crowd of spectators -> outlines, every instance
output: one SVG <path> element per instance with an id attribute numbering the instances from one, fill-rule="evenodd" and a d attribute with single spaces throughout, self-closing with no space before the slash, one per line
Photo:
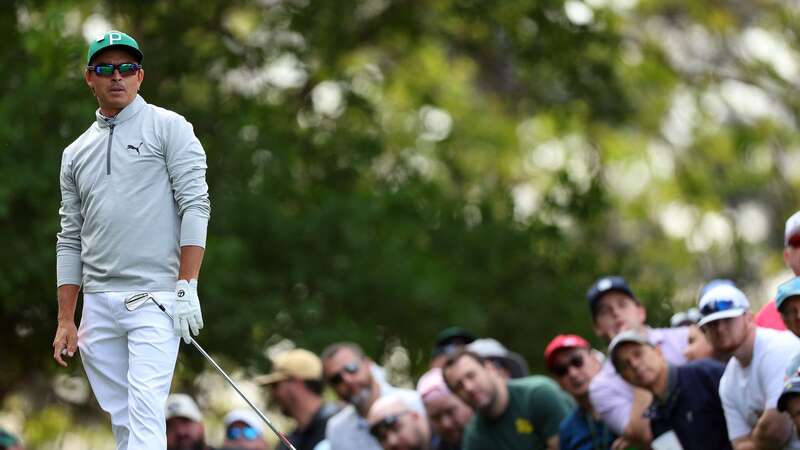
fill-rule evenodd
<path id="1" fill-rule="evenodd" d="M 667 329 L 647 326 L 647 308 L 622 276 L 603 276 L 587 288 L 587 312 L 597 338 L 607 346 L 603 351 L 592 348 L 589 337 L 566 333 L 554 336 L 542 353 L 547 374 L 531 374 L 526 360 L 494 338 L 479 338 L 458 326 L 443 330 L 436 339 L 429 370 L 418 379 L 415 390 L 390 385 L 383 370 L 354 342 L 337 342 L 317 355 L 303 348 L 286 351 L 273 359 L 271 373 L 256 378 L 256 382 L 268 388 L 270 401 L 297 424 L 288 437 L 298 450 L 414 450 L 563 449 L 567 450 L 682 449 L 693 450 L 800 449 L 800 338 L 800 212 L 790 217 L 786 224 L 784 260 L 796 276 L 780 285 L 774 299 L 754 315 L 748 298 L 731 279 L 709 280 L 699 292 L 696 307 L 674 314 Z M 202 416 L 190 396 L 173 393 L 167 407 L 169 449 L 205 450 Z M 269 449 L 257 417 L 248 411 L 233 411 L 225 419 L 227 449 Z M 337 396 L 335 401 L 326 400 L 322 391 L 326 385 Z"/>

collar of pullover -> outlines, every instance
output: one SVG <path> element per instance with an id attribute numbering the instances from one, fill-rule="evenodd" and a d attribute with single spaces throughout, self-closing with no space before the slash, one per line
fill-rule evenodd
<path id="1" fill-rule="evenodd" d="M 99 108 L 96 110 L 96 120 L 101 128 L 105 128 L 111 125 L 119 125 L 137 114 L 146 104 L 145 100 L 141 96 L 137 94 L 136 98 L 128 105 L 119 112 L 116 116 L 109 118 L 102 115 Z"/>

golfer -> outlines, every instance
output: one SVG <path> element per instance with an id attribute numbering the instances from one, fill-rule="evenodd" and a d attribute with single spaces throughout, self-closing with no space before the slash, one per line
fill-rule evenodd
<path id="1" fill-rule="evenodd" d="M 206 167 L 205 153 L 190 124 L 180 115 L 148 103 L 137 93 L 144 78 L 143 55 L 136 41 L 125 33 L 111 30 L 93 41 L 89 47 L 84 78 L 99 105 L 94 123 L 63 152 L 60 173 L 61 204 L 59 212 L 61 229 L 57 237 L 58 325 L 53 343 L 55 360 L 63 367 L 80 347 L 81 359 L 93 391 L 101 407 L 110 414 L 117 450 L 166 449 L 165 405 L 177 357 L 180 336 L 187 342 L 204 326 L 196 287 L 203 256 L 210 205 L 205 177 Z M 125 298 L 148 292 L 173 314 L 173 321 L 150 301 L 133 311 L 126 310 Z M 84 297 L 80 328 L 76 330 L 74 314 L 81 285 Z"/>

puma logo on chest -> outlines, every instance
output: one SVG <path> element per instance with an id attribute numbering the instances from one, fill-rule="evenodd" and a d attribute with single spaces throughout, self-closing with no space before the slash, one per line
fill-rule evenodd
<path id="1" fill-rule="evenodd" d="M 127 144 L 126 150 L 132 150 L 136 151 L 137 154 L 140 155 L 140 150 L 139 150 L 143 143 L 144 142 L 140 142 L 138 146 L 128 145 Z"/>

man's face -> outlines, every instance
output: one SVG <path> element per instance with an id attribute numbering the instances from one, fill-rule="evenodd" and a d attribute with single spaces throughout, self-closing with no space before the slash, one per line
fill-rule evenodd
<path id="1" fill-rule="evenodd" d="M 123 75 L 116 69 L 111 76 L 102 76 L 87 70 L 85 74 L 85 81 L 93 90 L 101 109 L 121 110 L 135 99 L 144 76 L 143 68 L 134 73 Z M 123 50 L 113 48 L 102 52 L 92 60 L 92 65 L 109 64 L 119 65 L 125 63 L 136 63 L 136 59 L 130 54 Z"/>
<path id="2" fill-rule="evenodd" d="M 786 404 L 787 409 L 786 411 L 792 420 L 798 433 L 798 437 L 800 437 L 800 395 L 795 394 L 791 396 L 788 400 Z"/>
<path id="3" fill-rule="evenodd" d="M 407 409 L 394 411 L 374 415 L 370 413 L 369 420 L 371 431 L 383 448 L 385 450 L 422 450 L 427 448 L 429 437 L 424 428 L 424 419 L 419 413 Z"/>
<path id="4" fill-rule="evenodd" d="M 455 394 L 474 410 L 483 412 L 491 410 L 498 398 L 498 389 L 496 384 L 498 375 L 494 374 L 487 364 L 483 365 L 470 356 L 466 355 L 461 357 L 452 365 L 444 370 L 443 375 Z"/>
<path id="5" fill-rule="evenodd" d="M 594 312 L 594 328 L 597 335 L 609 341 L 622 331 L 639 328 L 643 326 L 646 318 L 645 308 L 626 294 L 618 291 L 609 291 L 600 298 L 597 303 Z"/>
<path id="6" fill-rule="evenodd" d="M 291 417 L 289 406 L 293 403 L 292 387 L 293 380 L 283 380 L 271 384 L 269 387 L 271 400 L 277 404 L 282 414 L 288 417 Z"/>
<path id="7" fill-rule="evenodd" d="M 655 383 L 662 377 L 666 376 L 667 368 L 667 364 L 662 355 L 659 349 L 648 345 L 631 342 L 622 344 L 615 352 L 618 370 L 620 375 L 629 383 L 635 386 L 650 390 L 653 388 Z"/>
<path id="8" fill-rule="evenodd" d="M 789 244 L 784 249 L 784 261 L 787 267 L 791 269 L 796 276 L 800 276 L 800 235 L 796 234 L 789 239 Z"/>
<path id="9" fill-rule="evenodd" d="M 688 333 L 688 344 L 683 353 L 687 360 L 691 361 L 699 359 L 713 357 L 714 349 L 704 334 L 697 325 L 690 325 Z"/>
<path id="10" fill-rule="evenodd" d="M 553 376 L 562 388 L 574 397 L 579 398 L 586 396 L 592 379 L 601 370 L 601 364 L 586 348 L 567 348 L 556 352 L 554 356 L 551 372 Z"/>
<path id="11" fill-rule="evenodd" d="M 460 444 L 464 428 L 473 415 L 472 409 L 456 396 L 451 394 L 444 394 L 424 402 L 428 417 L 435 432 L 446 442 L 453 445 Z"/>
<path id="12" fill-rule="evenodd" d="M 340 399 L 354 405 L 360 409 L 365 406 L 372 400 L 373 378 L 370 368 L 370 361 L 358 355 L 349 348 L 342 348 L 323 362 L 323 374 L 327 383 L 334 389 Z"/>
<path id="13" fill-rule="evenodd" d="M 181 417 L 173 417 L 166 421 L 167 432 L 166 433 L 168 450 L 205 450 L 204 428 L 202 423 L 196 422 L 190 419 Z"/>
<path id="14" fill-rule="evenodd" d="M 748 322 L 750 319 L 750 314 L 746 312 L 743 316 L 716 320 L 705 324 L 702 329 L 715 351 L 724 355 L 730 355 L 746 341 L 748 330 Z"/>
<path id="15" fill-rule="evenodd" d="M 793 296 L 785 300 L 782 304 L 780 309 L 780 313 L 784 323 L 789 331 L 800 337 L 800 296 Z"/>

